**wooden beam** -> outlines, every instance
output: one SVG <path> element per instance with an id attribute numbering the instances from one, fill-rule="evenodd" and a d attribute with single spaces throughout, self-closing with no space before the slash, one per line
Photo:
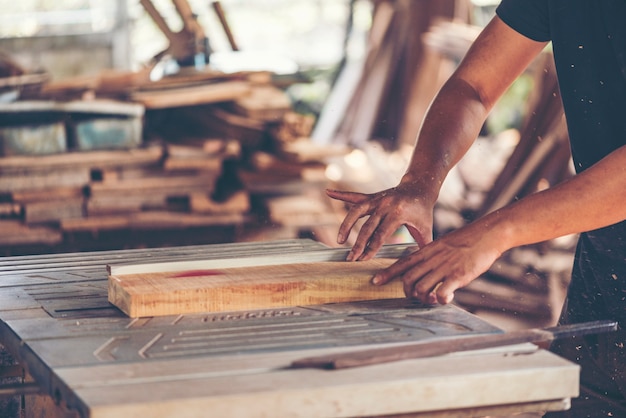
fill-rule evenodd
<path id="1" fill-rule="evenodd" d="M 395 259 L 375 259 L 366 262 L 352 263 L 342 261 L 338 262 L 303 263 L 233 268 L 202 268 L 203 263 L 190 262 L 191 269 L 156 273 L 142 273 L 125 275 L 112 273 L 109 279 L 109 301 L 131 317 L 154 316 L 201 312 L 213 312 L 284 307 L 327 303 L 404 297 L 402 283 L 398 281 L 382 287 L 373 286 L 369 281 L 375 272 L 391 264 Z M 213 264 L 206 263 L 207 267 Z"/>

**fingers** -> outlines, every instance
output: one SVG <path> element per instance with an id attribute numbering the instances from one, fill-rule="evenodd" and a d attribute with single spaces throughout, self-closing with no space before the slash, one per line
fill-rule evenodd
<path id="1" fill-rule="evenodd" d="M 438 259 L 435 254 L 430 254 L 431 258 L 426 258 L 424 253 L 421 250 L 408 256 L 402 258 L 387 268 L 377 273 L 372 279 L 372 283 L 376 285 L 382 285 L 394 280 L 402 280 L 405 295 L 410 298 L 415 298 L 427 304 L 448 304 L 453 300 L 455 291 L 460 287 L 460 279 L 450 276 L 446 276 L 445 262 L 430 261 Z"/>
<path id="2" fill-rule="evenodd" d="M 425 247 L 428 243 L 432 241 L 432 231 L 427 234 L 423 234 L 415 227 L 406 223 L 406 228 L 415 241 L 419 248 Z"/>
<path id="3" fill-rule="evenodd" d="M 369 210 L 369 205 L 362 205 L 368 201 L 368 195 L 358 193 L 333 190 L 327 189 L 326 192 L 329 197 L 354 205 L 348 212 L 346 216 L 342 222 L 338 231 L 337 240 L 338 244 L 343 244 L 346 242 L 351 230 L 360 218 L 367 215 Z"/>
<path id="4" fill-rule="evenodd" d="M 368 196 L 365 194 L 353 192 L 349 192 L 329 189 L 326 189 L 326 194 L 331 198 L 353 204 L 357 204 L 362 203 L 367 200 Z"/>
<path id="5" fill-rule="evenodd" d="M 399 226 L 388 217 L 382 218 L 375 214 L 371 214 L 369 219 L 363 224 L 356 241 L 349 256 L 348 261 L 356 260 L 363 261 L 373 258 L 390 236 L 396 231 Z"/>
<path id="6" fill-rule="evenodd" d="M 365 205 L 357 205 L 350 209 L 341 224 L 338 231 L 337 240 L 338 243 L 341 244 L 345 243 L 352 229 L 358 220 L 362 217 L 368 215 L 369 206 Z M 357 243 L 361 243 L 365 239 L 363 229 L 359 233 L 357 240 Z M 354 246 L 352 251 L 354 253 Z"/>

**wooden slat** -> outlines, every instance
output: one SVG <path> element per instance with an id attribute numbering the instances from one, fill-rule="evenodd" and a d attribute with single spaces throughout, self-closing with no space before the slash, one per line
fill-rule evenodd
<path id="1" fill-rule="evenodd" d="M 40 244 L 45 244 L 49 245 L 61 243 L 63 239 L 62 233 L 54 229 L 43 226 L 35 226 L 31 227 L 23 224 L 19 221 L 7 220 L 0 220 L 0 245 L 17 245 Z"/>
<path id="2" fill-rule="evenodd" d="M 136 92 L 131 95 L 131 99 L 141 103 L 148 109 L 159 109 L 229 101 L 242 97 L 249 93 L 250 89 L 249 83 L 244 81 L 228 81 L 201 86 L 197 86 L 190 88 L 181 88 L 158 91 L 150 91 Z"/>
<path id="3" fill-rule="evenodd" d="M 71 198 L 50 200 L 26 203 L 23 205 L 24 211 L 24 221 L 28 224 L 51 222 L 58 221 L 62 219 L 75 218 L 81 218 L 83 214 L 84 199 L 80 196 L 75 198 Z"/>
<path id="4" fill-rule="evenodd" d="M 116 274 L 114 268 L 109 279 L 109 301 L 131 317 L 170 315 L 198 312 L 211 312 L 282 307 L 340 302 L 404 297 L 402 282 L 397 281 L 385 286 L 377 287 L 369 282 L 375 272 L 391 264 L 394 259 L 376 259 L 365 262 L 354 263 L 342 262 L 301 263 L 217 269 L 208 264 L 202 269 L 202 263 L 191 263 L 191 270 L 185 269 L 177 271 L 154 272 L 133 274 Z M 182 266 L 171 264 L 172 268 Z"/>
<path id="5" fill-rule="evenodd" d="M 183 228 L 204 226 L 225 225 L 240 225 L 246 220 L 242 214 L 227 214 L 209 215 L 167 211 L 158 211 L 146 211 L 126 214 L 97 216 L 82 218 L 78 218 L 64 219 L 60 221 L 61 230 L 68 232 L 124 229 L 129 228 L 133 229 L 176 228 Z"/>
<path id="6" fill-rule="evenodd" d="M 100 168 L 109 167 L 118 167 L 132 165 L 140 165 L 155 164 L 159 162 L 163 155 L 163 147 L 157 145 L 142 148 L 127 150 L 96 151 L 73 152 L 61 154 L 42 156 L 15 156 L 0 158 L 0 173 L 13 172 L 23 173 L 29 171 L 42 172 L 63 167 L 67 169 L 81 167 L 96 167 Z"/>

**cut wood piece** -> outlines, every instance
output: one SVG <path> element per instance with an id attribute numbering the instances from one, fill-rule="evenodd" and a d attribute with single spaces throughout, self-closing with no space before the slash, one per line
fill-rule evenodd
<path id="1" fill-rule="evenodd" d="M 269 153 L 258 151 L 250 157 L 250 162 L 253 167 L 259 171 L 269 172 L 274 175 L 280 175 L 288 177 L 293 177 L 311 180 L 325 180 L 325 175 L 326 165 L 318 162 L 303 163 L 283 160 Z"/>
<path id="2" fill-rule="evenodd" d="M 283 144 L 289 143 L 303 139 L 309 140 L 316 120 L 312 115 L 306 115 L 297 113 L 293 111 L 288 111 L 281 119 L 278 124 L 273 125 L 270 130 L 273 138 L 278 143 L 277 147 L 281 148 Z"/>
<path id="3" fill-rule="evenodd" d="M 167 157 L 164 162 L 163 166 L 166 171 L 211 171 L 219 174 L 222 170 L 223 160 L 240 157 L 241 153 L 241 148 L 237 141 L 231 140 L 204 140 L 193 144 L 184 145 L 182 144 L 167 144 Z"/>
<path id="4" fill-rule="evenodd" d="M 161 229 L 237 225 L 241 224 L 246 220 L 242 214 L 226 214 L 214 215 L 192 214 L 180 212 L 162 211 L 145 211 L 136 213 L 105 216 L 94 216 L 86 218 L 66 219 L 60 221 L 60 226 L 63 231 L 70 232 L 126 229 L 128 228 L 140 230 L 151 229 Z"/>
<path id="5" fill-rule="evenodd" d="M 270 219 L 275 223 L 285 226 L 294 226 L 305 227 L 317 225 L 335 225 L 338 227 L 341 221 L 333 212 L 330 206 L 324 202 L 320 196 L 314 196 L 308 195 L 286 196 L 276 197 L 267 199 L 267 206 Z"/>
<path id="6" fill-rule="evenodd" d="M 227 81 L 186 88 L 180 88 L 157 91 L 146 91 L 136 92 L 131 95 L 131 100 L 141 103 L 148 109 L 158 109 L 187 106 L 228 101 L 232 101 L 247 95 L 250 91 L 250 83 L 243 81 Z"/>
<path id="7" fill-rule="evenodd" d="M 0 203 L 0 216 L 3 217 L 13 217 L 19 215 L 21 211 L 21 207 L 19 204 L 10 202 L 5 202 L 7 203 Z"/>
<path id="8" fill-rule="evenodd" d="M 167 151 L 168 157 L 175 157 L 179 158 L 192 157 L 198 157 L 199 154 L 205 156 L 220 156 L 225 158 L 230 157 L 240 157 L 241 149 L 239 142 L 235 140 L 215 139 L 204 139 L 196 140 L 190 139 L 181 144 L 167 144 Z"/>
<path id="9" fill-rule="evenodd" d="M 0 158 L 0 173 L 9 173 L 14 172 L 21 173 L 49 171 L 53 169 L 64 168 L 89 167 L 96 168 L 115 167 L 147 165 L 159 163 L 163 155 L 163 147 L 159 145 L 152 145 L 144 148 L 140 148 L 128 150 L 96 151 L 71 152 L 63 154 L 43 156 L 16 156 Z"/>
<path id="10" fill-rule="evenodd" d="M 19 221 L 5 220 L 7 221 L 0 220 L 0 245 L 20 245 L 41 244 L 50 245 L 62 243 L 63 237 L 62 232 L 52 228 L 39 226 L 35 227 L 25 225 Z"/>
<path id="11" fill-rule="evenodd" d="M 280 151 L 283 155 L 290 159 L 301 163 L 308 162 L 325 162 L 330 158 L 343 157 L 350 153 L 353 150 L 344 144 L 320 144 L 312 142 L 309 138 L 300 138 L 298 140 L 283 144 Z"/>
<path id="12" fill-rule="evenodd" d="M 90 180 L 90 169 L 78 167 L 74 169 L 64 169 L 34 172 L 28 173 L 4 173 L 0 174 L 0 192 L 5 192 L 9 193 L 29 191 L 40 191 L 48 188 L 61 187 L 71 187 L 80 188 L 86 186 Z"/>
<path id="13" fill-rule="evenodd" d="M 214 189 L 216 176 L 211 174 L 203 173 L 203 175 L 191 176 L 180 176 L 128 179 L 103 183 L 92 183 L 90 186 L 91 197 L 96 197 L 116 195 L 126 195 L 136 193 L 145 193 L 152 192 L 166 195 L 179 196 L 186 195 L 191 192 L 203 191 L 210 192 Z"/>
<path id="14" fill-rule="evenodd" d="M 194 170 L 206 172 L 213 172 L 217 174 L 221 172 L 223 161 L 222 157 L 208 156 L 200 154 L 193 157 L 181 157 L 169 156 L 164 162 L 163 167 L 165 171 L 172 172 L 189 171 Z"/>
<path id="15" fill-rule="evenodd" d="M 31 202 L 23 204 L 24 216 L 24 220 L 27 224 L 59 221 L 60 219 L 75 218 L 82 218 L 83 214 L 84 199 L 81 197 L 58 200 L 54 200 L 35 202 Z"/>
<path id="16" fill-rule="evenodd" d="M 79 219 L 71 219 L 61 220 L 60 225 L 60 230 L 67 232 L 82 232 L 86 231 L 91 232 L 126 229 L 130 227 L 131 220 L 129 215 L 110 215 L 108 216 L 91 216 Z"/>
<path id="17" fill-rule="evenodd" d="M 92 216 L 107 215 L 137 212 L 148 209 L 155 209 L 166 210 L 168 205 L 167 203 L 168 197 L 164 193 L 134 193 L 128 196 L 120 197 L 119 194 L 113 195 L 105 195 L 92 197 L 87 201 L 86 208 L 86 212 L 87 216 Z"/>
<path id="18" fill-rule="evenodd" d="M 52 187 L 52 188 L 33 190 L 16 191 L 11 193 L 11 197 L 14 202 L 23 203 L 36 202 L 59 199 L 69 199 L 81 197 L 83 196 L 83 187 Z"/>
<path id="19" fill-rule="evenodd" d="M 142 117 L 144 114 L 144 108 L 139 104 L 122 101 L 102 99 L 98 99 L 96 100 L 77 100 L 58 104 L 59 108 L 66 112 L 70 113 L 94 115 L 114 115 L 125 116 Z"/>
<path id="20" fill-rule="evenodd" d="M 238 213 L 244 213 L 250 211 L 250 201 L 249 194 L 245 191 L 238 191 L 231 196 L 230 198 L 223 202 L 217 202 L 211 199 L 207 193 L 191 193 L 189 201 L 190 210 L 195 213 L 208 213 L 215 214 Z"/>
<path id="21" fill-rule="evenodd" d="M 244 170 L 239 170 L 238 174 L 246 190 L 253 194 L 281 195 L 282 194 L 296 194 L 301 193 L 307 189 L 318 189 L 326 187 L 327 179 L 301 179 L 265 171 L 261 172 L 255 172 Z"/>
<path id="22" fill-rule="evenodd" d="M 125 167 L 110 167 L 92 170 L 92 177 L 94 181 L 99 180 L 98 183 L 107 184 L 132 179 L 141 179 L 145 178 L 158 177 L 163 175 L 163 170 L 161 165 L 142 166 L 136 167 L 131 166 Z"/>
<path id="23" fill-rule="evenodd" d="M 262 85 L 260 86 L 253 86 L 248 94 L 234 101 L 234 110 L 238 113 L 254 119 L 269 121 L 278 121 L 293 107 L 290 98 L 283 90 L 271 85 Z"/>
<path id="24" fill-rule="evenodd" d="M 131 274 L 116 274 L 113 268 L 109 277 L 108 300 L 131 317 L 170 315 L 198 312 L 214 312 L 310 305 L 339 302 L 396 298 L 404 297 L 402 283 L 398 281 L 380 287 L 370 284 L 370 278 L 379 270 L 390 265 L 396 259 L 375 259 L 368 261 L 353 263 L 341 261 L 257 266 L 233 268 L 199 268 L 197 263 L 193 264 L 194 270 Z"/>

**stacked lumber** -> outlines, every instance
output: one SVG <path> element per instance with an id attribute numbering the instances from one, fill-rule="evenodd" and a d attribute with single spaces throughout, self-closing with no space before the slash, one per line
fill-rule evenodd
<path id="1" fill-rule="evenodd" d="M 326 236 L 341 222 L 325 196 L 327 158 L 347 153 L 346 146 L 319 146 L 309 139 L 314 120 L 312 116 L 295 113 L 286 92 L 272 83 L 271 75 L 265 72 L 233 75 L 185 73 L 155 81 L 146 81 L 141 74 L 115 76 L 107 71 L 97 82 L 81 80 L 48 85 L 43 91 L 53 101 L 40 101 L 62 108 L 88 107 L 109 97 L 108 102 L 139 106 L 143 109 L 143 137 L 140 144 L 131 144 L 124 150 L 96 150 L 88 147 L 61 149 L 46 155 L 7 155 L 1 159 L 0 193 L 3 197 L 0 215 L 3 221 L 10 222 L 23 244 L 49 244 L 52 239 L 40 240 L 41 228 L 47 228 L 59 245 L 73 240 L 75 236 L 89 234 L 95 239 L 108 232 L 173 230 L 188 231 L 191 236 L 194 229 L 229 226 L 237 227 L 229 236 L 221 236 L 219 241 L 266 239 L 266 225 L 283 233 L 283 237 L 298 237 L 320 227 Z M 91 99 L 63 101 L 77 91 Z M 0 247 L 15 244 L 14 239 L 3 241 L 0 236 Z M 187 94 L 191 91 L 202 91 L 201 95 Z M 250 230 L 263 231 L 254 237 Z"/>
<path id="2" fill-rule="evenodd" d="M 42 156 L 13 156 L 0 158 L 0 194 L 2 203 L 0 215 L 3 223 L 3 233 L 0 237 L 0 246 L 39 244 L 61 244 L 67 235 L 82 231 L 96 232 L 105 230 L 175 228 L 242 223 L 248 207 L 248 200 L 236 195 L 233 200 L 213 201 L 217 182 L 222 173 L 222 165 L 225 160 L 239 157 L 239 146 L 233 142 L 213 140 L 199 146 L 181 146 L 162 144 L 150 144 L 130 150 L 88 151 Z"/>

